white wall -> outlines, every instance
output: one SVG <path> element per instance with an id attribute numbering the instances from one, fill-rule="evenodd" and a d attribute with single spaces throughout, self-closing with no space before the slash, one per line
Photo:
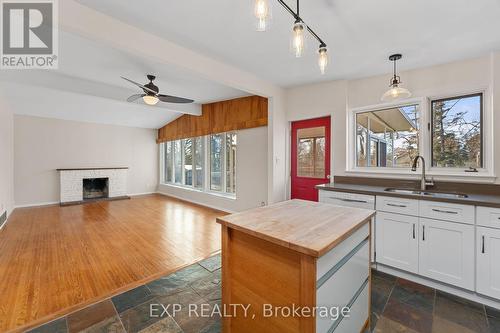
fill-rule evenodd
<path id="1" fill-rule="evenodd" d="M 59 202 L 59 182 L 57 168 L 87 167 L 107 167 L 124 166 L 129 167 L 128 178 L 128 194 L 134 194 L 156 192 L 158 180 L 158 150 L 156 142 L 157 130 L 110 125 L 44 118 L 20 115 L 14 115 L 14 178 L 15 200 L 16 206 L 32 205 L 55 202 Z"/>
<path id="2" fill-rule="evenodd" d="M 260 127 L 256 128 L 241 130 L 237 131 L 237 135 L 236 176 L 236 200 L 215 195 L 168 185 L 159 185 L 159 192 L 190 201 L 225 211 L 232 212 L 244 210 L 250 208 L 261 206 L 261 203 L 268 203 L 268 157 L 268 146 L 267 127 Z"/>
<path id="3" fill-rule="evenodd" d="M 3 214 L 4 210 L 7 210 L 8 215 L 12 212 L 14 205 L 14 184 L 13 180 L 14 164 L 13 141 L 14 137 L 13 120 L 13 114 L 10 107 L 3 95 L 0 95 L 0 214 Z"/>
<path id="4" fill-rule="evenodd" d="M 369 176 L 364 174 L 354 174 L 346 172 L 347 164 L 347 122 L 350 109 L 367 106 L 381 104 L 380 97 L 387 88 L 391 73 L 379 76 L 352 80 L 342 80 L 290 88 L 286 92 L 286 111 L 288 122 L 331 115 L 332 119 L 332 138 L 331 142 L 332 152 L 331 175 Z M 488 108 L 495 107 L 493 123 L 495 133 L 499 133 L 500 127 L 497 120 L 500 115 L 500 52 L 479 58 L 409 71 L 400 73 L 405 86 L 411 91 L 415 98 L 452 95 L 487 89 L 489 97 L 485 102 Z M 500 145 L 496 144 L 492 149 L 496 160 L 494 171 L 495 175 L 500 176 Z M 288 169 L 290 157 L 288 149 Z"/>

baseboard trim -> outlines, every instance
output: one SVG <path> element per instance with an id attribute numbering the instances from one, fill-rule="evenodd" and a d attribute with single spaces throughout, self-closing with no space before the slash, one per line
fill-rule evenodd
<path id="1" fill-rule="evenodd" d="M 159 190 L 158 194 L 169 197 L 184 201 L 201 206 L 217 210 L 223 212 L 233 214 L 231 213 L 235 213 L 235 211 L 219 207 L 216 206 L 198 202 L 198 201 L 187 199 L 183 197 L 175 195 L 168 193 L 160 192 Z"/>
<path id="2" fill-rule="evenodd" d="M 417 283 L 466 299 L 486 305 L 500 310 L 500 301 L 478 294 L 475 292 L 462 289 L 420 276 L 380 264 L 376 264 L 374 268 L 379 271 L 392 275 Z"/>
<path id="3" fill-rule="evenodd" d="M 139 193 L 129 194 L 127 195 L 131 197 L 140 196 L 147 195 L 158 194 L 158 192 L 156 191 L 152 191 L 154 192 L 147 192 Z"/>
<path id="4" fill-rule="evenodd" d="M 21 208 L 40 207 L 45 206 L 53 205 L 57 205 L 61 202 L 57 201 L 54 201 L 56 202 L 44 202 L 28 204 L 19 205 L 15 205 L 14 209 Z"/>

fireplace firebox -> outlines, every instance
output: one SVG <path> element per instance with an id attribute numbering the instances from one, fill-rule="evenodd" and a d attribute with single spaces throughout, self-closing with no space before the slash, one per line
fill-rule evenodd
<path id="1" fill-rule="evenodd" d="M 108 198 L 109 194 L 109 178 L 90 178 L 86 179 L 83 179 L 83 200 L 90 200 L 104 198 Z"/>

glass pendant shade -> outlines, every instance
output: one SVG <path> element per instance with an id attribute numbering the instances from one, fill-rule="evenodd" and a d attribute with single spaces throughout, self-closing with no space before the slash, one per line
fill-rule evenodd
<path id="1" fill-rule="evenodd" d="M 411 97 L 411 93 L 408 89 L 401 87 L 400 88 L 398 84 L 394 84 L 389 90 L 384 93 L 381 99 L 382 101 L 387 102 L 395 101 L 397 100 Z"/>
<path id="2" fill-rule="evenodd" d="M 329 62 L 328 50 L 327 50 L 326 46 L 320 46 L 319 50 L 318 51 L 318 64 L 322 75 L 324 75 Z"/>
<path id="3" fill-rule="evenodd" d="M 157 104 L 159 100 L 158 97 L 151 95 L 146 95 L 144 96 L 143 97 L 143 101 L 148 105 L 155 105 Z"/>
<path id="4" fill-rule="evenodd" d="M 259 31 L 265 31 L 267 30 L 269 25 L 269 21 L 271 17 L 271 9 L 269 5 L 268 0 L 255 0 L 254 11 L 255 18 L 257 19 L 256 26 L 256 30 Z"/>
<path id="5" fill-rule="evenodd" d="M 291 50 L 295 57 L 299 58 L 303 55 L 305 48 L 305 33 L 307 28 L 305 24 L 302 22 L 298 22 L 296 21 L 293 26 L 291 38 Z"/>

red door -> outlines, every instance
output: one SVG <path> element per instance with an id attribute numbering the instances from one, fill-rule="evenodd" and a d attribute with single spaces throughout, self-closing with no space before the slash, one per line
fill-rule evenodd
<path id="1" fill-rule="evenodd" d="M 292 122 L 291 167 L 292 176 L 291 179 L 291 199 L 301 199 L 313 201 L 318 201 L 318 191 L 314 186 L 330 182 L 330 137 L 331 121 L 330 117 L 321 118 Z"/>

